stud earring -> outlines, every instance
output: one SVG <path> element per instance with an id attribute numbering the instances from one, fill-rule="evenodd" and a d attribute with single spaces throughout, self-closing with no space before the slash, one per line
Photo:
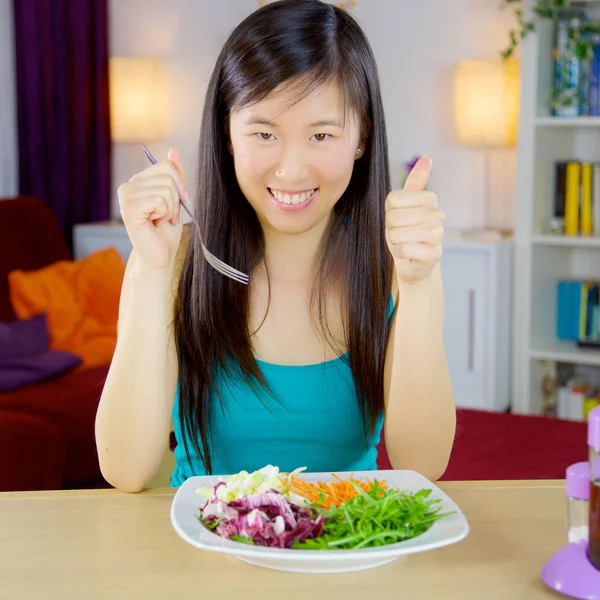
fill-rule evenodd
<path id="1" fill-rule="evenodd" d="M 357 155 L 360 155 L 362 150 L 360 149 L 362 148 L 358 148 L 356 152 Z"/>

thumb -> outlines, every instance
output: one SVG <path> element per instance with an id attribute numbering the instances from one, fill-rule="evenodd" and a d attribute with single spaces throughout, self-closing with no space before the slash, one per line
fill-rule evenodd
<path id="1" fill-rule="evenodd" d="M 172 162 L 177 169 L 181 174 L 184 180 L 186 176 L 186 170 L 182 160 L 178 148 L 171 148 L 168 153 L 167 159 Z"/>
<path id="2" fill-rule="evenodd" d="M 425 155 L 418 160 L 407 177 L 404 187 L 404 189 L 411 190 L 424 190 L 428 182 L 431 172 L 432 162 L 430 158 Z"/>

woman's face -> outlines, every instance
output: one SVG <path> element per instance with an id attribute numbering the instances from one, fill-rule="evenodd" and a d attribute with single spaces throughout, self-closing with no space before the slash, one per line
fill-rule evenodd
<path id="1" fill-rule="evenodd" d="M 289 234 L 300 234 L 328 221 L 332 209 L 349 184 L 355 160 L 361 156 L 364 150 L 360 143 L 360 132 L 356 117 L 352 112 L 344 114 L 341 91 L 337 85 L 328 85 L 314 91 L 298 102 L 294 102 L 299 87 L 287 84 L 256 104 L 233 111 L 230 118 L 230 132 L 236 174 L 241 190 L 257 214 L 263 228 Z"/>

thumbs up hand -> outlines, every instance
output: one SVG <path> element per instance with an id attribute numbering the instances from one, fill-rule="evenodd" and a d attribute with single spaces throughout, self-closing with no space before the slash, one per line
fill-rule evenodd
<path id="1" fill-rule="evenodd" d="M 386 240 L 395 262 L 396 274 L 399 280 L 406 283 L 413 283 L 427 278 L 441 259 L 442 249 L 444 214 L 437 206 L 437 195 L 425 189 L 431 172 L 431 159 L 424 155 L 417 162 L 408 176 L 403 189 L 390 191 L 385 203 L 386 219 Z"/>

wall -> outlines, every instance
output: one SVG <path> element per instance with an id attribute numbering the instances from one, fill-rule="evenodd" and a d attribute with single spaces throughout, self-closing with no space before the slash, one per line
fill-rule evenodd
<path id="1" fill-rule="evenodd" d="M 439 202 L 448 215 L 447 227 L 470 227 L 482 224 L 484 189 L 484 157 L 481 150 L 459 146 L 453 136 L 452 68 L 461 59 L 493 59 L 505 44 L 513 18 L 509 10 L 498 10 L 499 0 L 357 0 L 352 11 L 366 31 L 378 61 L 388 124 L 390 155 L 394 184 L 399 186 L 403 173 L 403 163 L 415 154 L 426 153 L 434 159 L 430 187 L 439 195 Z M 111 54 L 162 56 L 169 62 L 171 81 L 172 106 L 169 139 L 151 147 L 162 157 L 171 145 L 179 146 L 193 181 L 197 140 L 204 93 L 216 57 L 227 36 L 236 24 L 258 6 L 256 0 L 129 0 L 125 2 L 110 0 Z M 491 153 L 488 183 L 491 204 L 490 219 L 495 226 L 512 227 L 514 218 L 515 151 L 498 150 Z M 116 215 L 116 189 L 134 173 L 147 166 L 139 147 L 117 144 L 114 153 L 114 190 Z"/>
<path id="2" fill-rule="evenodd" d="M 447 214 L 449 227 L 476 227 L 481 222 L 484 191 L 484 157 L 481 150 L 460 146 L 453 138 L 453 98 L 452 71 L 455 64 L 462 59 L 493 59 L 506 44 L 508 30 L 512 23 L 512 13 L 507 10 L 499 11 L 497 0 L 358 0 L 353 11 L 363 26 L 371 42 L 379 65 L 387 116 L 392 170 L 398 176 L 402 169 L 402 162 L 414 154 L 427 153 L 434 159 L 430 187 L 439 195 L 439 202 Z M 516 152 L 512 150 L 490 152 L 490 169 L 487 186 L 490 191 L 491 219 L 495 225 L 510 227 L 514 221 L 514 195 Z"/>

